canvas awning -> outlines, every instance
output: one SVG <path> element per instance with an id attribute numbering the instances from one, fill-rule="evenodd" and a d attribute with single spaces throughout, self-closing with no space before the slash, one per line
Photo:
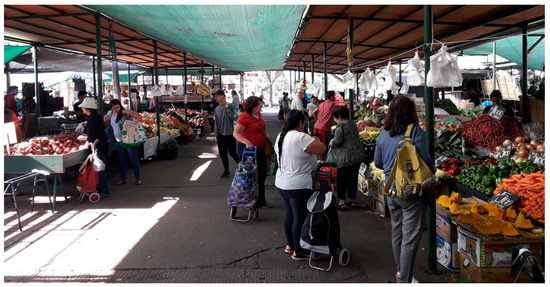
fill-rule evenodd
<path id="1" fill-rule="evenodd" d="M 529 49 L 528 68 L 541 71 L 544 70 L 545 60 L 545 44 L 543 40 L 545 36 L 545 29 L 541 29 L 529 33 L 528 40 L 528 51 Z M 522 68 L 522 36 L 515 36 L 496 41 L 496 53 L 497 55 L 517 64 L 516 66 L 510 66 L 510 68 Z M 475 55 L 486 55 L 493 54 L 493 44 L 489 43 L 484 45 L 468 49 L 464 51 L 464 54 Z"/>
<path id="2" fill-rule="evenodd" d="M 15 58 L 31 48 L 31 46 L 8 46 L 4 45 L 4 64 L 5 64 L 11 61 Z"/>

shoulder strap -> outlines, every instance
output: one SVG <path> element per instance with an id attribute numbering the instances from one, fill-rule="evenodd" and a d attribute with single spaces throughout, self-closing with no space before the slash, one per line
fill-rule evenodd
<path id="1" fill-rule="evenodd" d="M 414 124 L 409 124 L 406 131 L 405 136 L 406 139 L 410 140 L 410 136 L 412 131 L 413 125 Z"/>
<path id="2" fill-rule="evenodd" d="M 391 197 L 395 197 L 395 193 L 390 192 L 390 189 L 393 185 L 393 181 L 395 177 L 397 168 L 397 158 L 396 158 L 393 165 L 391 173 L 387 180 L 385 185 L 384 186 L 384 194 Z"/>
<path id="3" fill-rule="evenodd" d="M 252 117 L 256 122 L 259 126 L 260 127 L 260 131 L 261 131 L 264 137 L 266 137 L 266 134 L 261 125 L 262 124 L 260 124 L 258 119 L 251 115 Z"/>

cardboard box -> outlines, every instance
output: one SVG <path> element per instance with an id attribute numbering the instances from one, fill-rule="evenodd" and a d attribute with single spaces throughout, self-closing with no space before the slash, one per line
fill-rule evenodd
<path id="1" fill-rule="evenodd" d="M 373 197 L 373 207 L 375 211 L 379 214 L 384 217 L 388 217 L 390 216 L 389 209 L 387 205 L 386 200 L 381 199 L 377 197 Z"/>
<path id="2" fill-rule="evenodd" d="M 436 236 L 436 247 L 437 260 L 439 264 L 448 269 L 452 271 L 456 272 L 460 271 L 459 262 L 459 254 L 456 242 L 452 243 L 446 240 L 438 234 Z"/>
<path id="3" fill-rule="evenodd" d="M 510 283 L 510 268 L 505 267 L 501 268 L 481 268 L 472 263 L 463 253 L 459 253 L 460 277 L 460 283 Z M 515 283 L 527 283 L 532 282 L 531 278 L 526 274 L 522 272 L 518 277 Z"/>
<path id="4" fill-rule="evenodd" d="M 442 213 L 438 211 L 436 211 L 436 234 L 442 237 L 443 239 L 451 244 L 456 244 L 457 242 L 457 225 L 452 222 L 451 218 L 448 217 Z"/>
<path id="5" fill-rule="evenodd" d="M 499 243 L 494 243 L 486 244 L 483 239 L 466 230 L 458 227 L 458 235 L 457 239 L 458 249 L 460 253 L 464 254 L 465 258 L 469 260 L 470 263 L 475 265 L 478 267 L 511 267 L 512 263 L 511 259 L 514 248 L 518 246 L 529 249 L 535 256 L 540 263 L 541 261 L 543 243 L 516 243 L 510 243 L 505 240 Z"/>

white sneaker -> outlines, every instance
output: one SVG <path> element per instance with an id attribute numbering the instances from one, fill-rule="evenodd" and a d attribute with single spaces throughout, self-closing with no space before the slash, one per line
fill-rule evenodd
<path id="1" fill-rule="evenodd" d="M 418 284 L 419 282 L 413 275 L 411 283 L 414 284 Z"/>

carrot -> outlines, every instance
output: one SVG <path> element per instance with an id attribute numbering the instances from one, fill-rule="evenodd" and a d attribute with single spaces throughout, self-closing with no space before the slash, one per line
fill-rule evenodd
<path id="1" fill-rule="evenodd" d="M 502 179 L 503 183 L 514 183 L 515 185 L 516 181 L 515 179 L 503 179 L 503 181 Z"/>

